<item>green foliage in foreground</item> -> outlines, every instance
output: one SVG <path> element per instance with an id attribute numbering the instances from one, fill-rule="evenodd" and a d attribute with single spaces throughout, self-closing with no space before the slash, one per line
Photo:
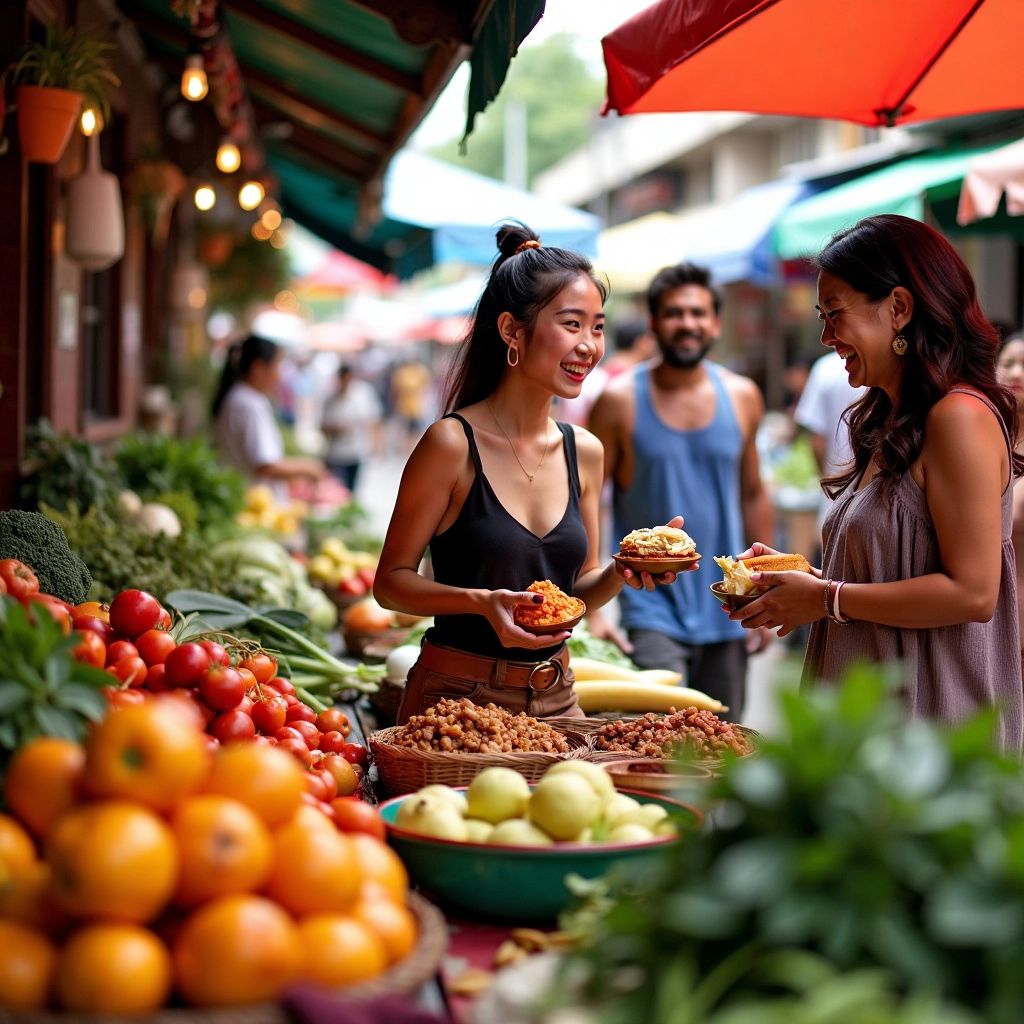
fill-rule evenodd
<path id="1" fill-rule="evenodd" d="M 683 843 L 653 878 L 612 880 L 611 894 L 596 893 L 569 923 L 591 940 L 571 964 L 586 980 L 584 990 L 600 1021 L 670 1024 L 859 1024 L 969 1021 L 1014 1024 L 1024 1020 L 1024 786 L 1019 762 L 991 749 L 994 715 L 985 714 L 952 730 L 926 721 L 908 721 L 878 672 L 860 668 L 840 688 L 782 695 L 782 735 L 765 742 L 758 757 L 732 761 L 707 793 L 714 826 Z"/>

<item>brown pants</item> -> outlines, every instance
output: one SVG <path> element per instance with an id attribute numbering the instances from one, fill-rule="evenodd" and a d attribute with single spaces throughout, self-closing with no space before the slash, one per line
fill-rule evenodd
<path id="1" fill-rule="evenodd" d="M 462 665 L 452 666 L 452 671 L 445 671 L 446 652 L 458 659 L 465 659 L 464 653 L 423 641 L 424 652 L 429 648 L 430 667 L 424 664 L 424 653 L 409 672 L 396 723 L 401 726 L 413 715 L 420 714 L 443 698 L 466 698 L 479 705 L 493 703 L 513 713 L 525 712 L 535 718 L 583 717 L 573 686 L 574 678 L 568 667 L 569 661 L 568 649 L 564 646 L 552 660 L 561 666 L 560 678 L 545 690 L 535 690 L 521 683 L 523 675 L 529 672 L 532 664 L 473 656 L 474 667 L 473 678 L 457 674 Z M 509 684 L 514 677 L 516 685 Z"/>

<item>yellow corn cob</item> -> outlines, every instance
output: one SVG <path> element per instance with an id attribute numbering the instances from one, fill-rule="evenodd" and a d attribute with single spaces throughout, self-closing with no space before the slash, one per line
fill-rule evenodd
<path id="1" fill-rule="evenodd" d="M 636 678 L 637 682 L 641 682 L 652 683 L 665 686 L 676 687 L 682 680 L 682 674 L 677 672 L 665 669 L 649 669 L 636 672 Z"/>
<path id="2" fill-rule="evenodd" d="M 570 662 L 570 667 L 577 680 L 623 680 L 636 681 L 638 674 L 635 670 L 625 667 L 614 665 L 590 658 L 573 656 Z"/>
<path id="3" fill-rule="evenodd" d="M 654 683 L 632 682 L 614 679 L 576 681 L 575 687 L 581 709 L 586 713 L 605 711 L 648 712 L 668 713 L 671 708 L 678 710 L 689 707 L 717 712 L 729 710 L 723 704 L 700 691 L 684 687 L 672 687 Z"/>

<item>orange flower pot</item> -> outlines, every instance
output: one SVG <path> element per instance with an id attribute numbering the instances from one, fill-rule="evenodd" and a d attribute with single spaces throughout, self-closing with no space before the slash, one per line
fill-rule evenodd
<path id="1" fill-rule="evenodd" d="M 80 112 L 83 97 L 80 93 L 58 88 L 25 85 L 17 87 L 16 96 L 18 115 L 18 134 L 23 157 L 26 161 L 54 164 L 59 161 L 70 139 Z"/>

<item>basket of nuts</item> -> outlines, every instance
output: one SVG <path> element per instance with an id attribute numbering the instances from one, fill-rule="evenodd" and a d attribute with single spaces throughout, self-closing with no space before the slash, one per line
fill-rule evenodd
<path id="1" fill-rule="evenodd" d="M 411 717 L 405 725 L 380 730 L 370 735 L 369 742 L 381 788 L 387 796 L 396 796 L 411 792 L 433 783 L 466 787 L 482 769 L 493 766 L 509 767 L 523 775 L 528 781 L 537 781 L 548 767 L 558 760 L 583 757 L 590 751 L 587 738 L 570 730 L 556 729 L 523 713 L 514 714 L 494 704 L 476 705 L 467 699 L 444 698 L 422 714 Z"/>
<path id="2" fill-rule="evenodd" d="M 628 758 L 646 757 L 665 758 L 677 755 L 686 760 L 714 770 L 720 767 L 727 752 L 743 757 L 755 754 L 760 737 L 756 730 L 721 719 L 711 711 L 690 707 L 665 715 L 649 713 L 634 719 L 608 722 L 590 735 L 590 752 L 586 759 L 600 762 Z"/>

